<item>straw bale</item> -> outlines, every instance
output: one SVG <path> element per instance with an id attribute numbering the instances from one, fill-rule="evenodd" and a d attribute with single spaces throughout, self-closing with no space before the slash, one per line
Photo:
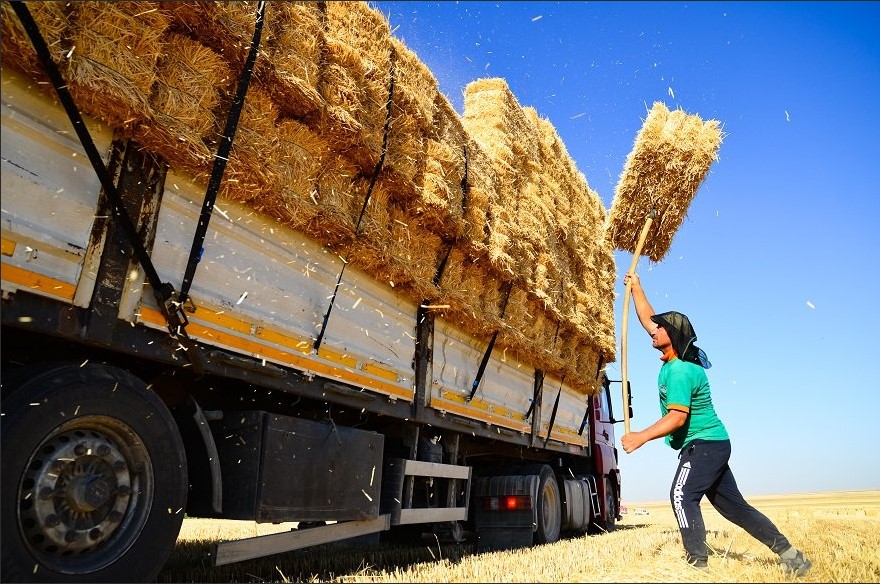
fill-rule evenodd
<path id="1" fill-rule="evenodd" d="M 4 66 L 11 66 L 35 80 L 41 82 L 43 91 L 52 91 L 51 85 L 47 86 L 48 77 L 38 59 L 29 37 L 22 26 L 9 1 L 4 0 L 0 6 L 0 21 L 2 28 L 0 35 L 2 42 L 2 57 Z M 70 4 L 59 2 L 24 2 L 27 7 L 48 47 L 51 57 L 66 78 L 67 55 L 71 48 L 67 35 L 69 22 Z"/>
<path id="2" fill-rule="evenodd" d="M 275 124 L 279 114 L 269 95 L 258 86 L 252 84 L 247 91 L 224 175 L 235 176 L 236 172 L 243 174 L 237 182 L 229 180 L 221 183 L 220 196 L 240 201 L 253 201 L 259 197 L 261 209 L 270 209 L 279 203 L 277 193 L 278 175 L 272 163 L 272 153 L 278 150 L 279 136 Z M 213 148 L 219 148 L 228 113 L 224 110 L 217 118 L 216 138 L 218 142 Z M 231 107 L 231 103 L 224 106 Z M 242 187 L 248 185 L 247 190 Z"/>
<path id="3" fill-rule="evenodd" d="M 503 79 L 479 79 L 466 87 L 463 125 L 488 154 L 491 160 L 496 182 L 496 197 L 489 202 L 488 216 L 490 257 L 502 273 L 509 273 L 513 279 L 530 284 L 537 255 L 547 248 L 548 231 L 555 228 L 540 188 L 541 169 L 536 130 Z"/>
<path id="4" fill-rule="evenodd" d="M 334 248 L 354 238 L 357 217 L 355 213 L 359 213 L 366 195 L 366 191 L 357 180 L 361 177 L 360 171 L 349 159 L 332 151 L 323 162 L 315 186 L 312 198 L 315 202 L 317 209 L 312 220 L 303 226 L 306 234 L 324 244 Z"/>
<path id="5" fill-rule="evenodd" d="M 460 246 L 452 245 L 442 273 L 438 282 L 439 292 L 438 303 L 448 305 L 453 309 L 473 312 L 473 301 L 476 292 L 468 286 L 473 283 L 467 281 L 468 270 L 475 270 L 479 267 L 475 259 L 471 256 Z"/>
<path id="6" fill-rule="evenodd" d="M 324 11 L 325 33 L 328 39 L 343 43 L 359 54 L 367 70 L 377 69 L 385 74 L 390 70 L 390 51 L 391 33 L 389 25 L 383 14 L 363 1 L 335 0 L 321 3 Z"/>
<path id="7" fill-rule="evenodd" d="M 489 228 L 488 217 L 490 202 L 495 200 L 498 195 L 495 186 L 495 175 L 490 157 L 473 137 L 467 132 L 465 139 L 467 189 L 464 194 L 462 205 L 463 209 L 463 234 L 462 241 L 477 254 L 485 252 L 488 248 L 489 243 L 488 238 Z"/>
<path id="8" fill-rule="evenodd" d="M 100 2 L 86 1 L 71 3 L 69 35 L 73 46 L 68 73 L 70 91 L 80 109 L 120 129 L 131 129 L 136 122 L 149 119 L 148 103 L 156 74 L 157 60 L 163 49 L 163 36 L 168 25 L 167 19 L 155 2 Z"/>
<path id="9" fill-rule="evenodd" d="M 528 290 L 520 286 L 513 286 L 503 317 L 504 324 L 499 335 L 499 344 L 509 347 L 521 354 L 530 356 L 525 360 L 533 361 L 553 339 L 556 328 L 555 323 L 548 316 L 541 305 Z M 545 359 L 538 360 L 546 365 Z"/>
<path id="10" fill-rule="evenodd" d="M 439 84 L 433 73 L 405 43 L 396 37 L 391 37 L 391 44 L 394 54 L 395 80 L 395 99 L 400 101 L 396 104 L 407 116 L 414 117 L 423 128 L 429 128 L 433 122 L 434 116 L 434 111 L 439 92 Z"/>
<path id="11" fill-rule="evenodd" d="M 320 3 L 324 11 L 324 30 L 325 40 L 319 76 L 318 90 L 328 106 L 321 113 L 320 122 L 324 129 L 334 134 L 338 142 L 337 151 L 343 152 L 365 171 L 372 172 L 381 154 L 383 131 L 385 125 L 391 66 L 390 28 L 383 16 L 363 2 L 335 1 Z"/>
<path id="12" fill-rule="evenodd" d="M 232 2 L 190 1 L 158 1 L 159 9 L 166 15 L 173 30 L 196 38 L 213 49 L 225 59 L 231 67 L 239 72 L 244 65 L 248 56 L 255 29 L 259 3 L 254 0 L 239 0 Z M 262 55 L 256 59 L 254 75 L 259 77 L 259 71 L 268 64 L 268 60 Z M 261 35 L 261 54 L 263 42 L 267 35 L 267 15 Z"/>
<path id="13" fill-rule="evenodd" d="M 444 95 L 437 92 L 433 123 L 425 139 L 425 159 L 424 170 L 421 174 L 422 183 L 417 191 L 404 188 L 395 191 L 398 202 L 411 213 L 420 224 L 447 240 L 458 239 L 464 232 L 464 193 L 465 141 L 467 136 L 457 113 Z M 407 198 L 414 194 L 420 195 L 414 199 Z"/>
<path id="14" fill-rule="evenodd" d="M 266 8 L 266 21 L 265 58 L 272 66 L 267 73 L 266 87 L 276 102 L 281 112 L 290 117 L 296 116 L 303 117 L 313 114 L 322 104 L 322 99 L 318 91 L 320 59 L 324 41 L 323 15 L 319 3 L 311 1 L 296 1 L 292 2 L 270 2 Z"/>
<path id="15" fill-rule="evenodd" d="M 465 126 L 490 155 L 505 162 L 514 168 L 526 161 L 535 161 L 538 156 L 538 147 L 533 125 L 527 118 L 518 101 L 503 78 L 482 78 L 471 82 L 465 88 L 463 121 Z"/>
<path id="16" fill-rule="evenodd" d="M 654 209 L 657 213 L 641 253 L 657 263 L 665 256 L 695 194 L 706 176 L 713 161 L 717 160 L 717 151 L 723 138 L 719 122 L 715 120 L 703 121 L 697 114 L 687 114 L 679 109 L 671 111 L 661 102 L 655 102 L 644 121 L 626 161 L 615 191 L 607 223 L 610 241 L 616 248 L 634 253 L 638 238 L 649 212 Z"/>
<path id="17" fill-rule="evenodd" d="M 348 157 L 365 172 L 373 172 L 381 154 L 385 121 L 389 70 L 383 75 L 374 69 L 369 75 L 364 62 L 354 48 L 328 36 L 321 63 L 318 90 L 321 97 L 325 102 L 317 114 L 314 124 L 319 131 L 330 136 L 335 151 Z"/>
<path id="18" fill-rule="evenodd" d="M 421 198 L 422 183 L 426 165 L 426 138 L 428 130 L 419 120 L 407 114 L 398 107 L 402 100 L 395 96 L 393 101 L 392 114 L 387 143 L 387 149 L 382 171 L 387 182 L 392 184 L 398 200 L 412 200 Z"/>
<path id="19" fill-rule="evenodd" d="M 391 264 L 399 274 L 398 281 L 405 286 L 412 300 L 419 302 L 426 299 L 436 299 L 439 294 L 439 288 L 433 281 L 446 246 L 441 238 L 423 227 L 408 220 L 407 213 L 398 207 L 393 205 L 390 219 L 391 239 L 389 249 Z"/>
<path id="20" fill-rule="evenodd" d="M 210 48 L 186 36 L 169 32 L 164 39 L 163 51 L 157 63 L 156 78 L 149 100 L 150 119 L 140 124 L 135 132 L 135 138 L 149 150 L 160 153 L 175 167 L 195 173 L 204 172 L 213 162 L 213 153 L 204 142 L 216 133 L 216 108 L 220 105 L 222 96 L 232 82 L 232 74 L 226 62 Z"/>
<path id="21" fill-rule="evenodd" d="M 273 167 L 276 178 L 277 200 L 276 217 L 284 223 L 301 231 L 306 231 L 305 226 L 314 219 L 318 212 L 318 204 L 316 196 L 316 185 L 325 163 L 331 156 L 331 151 L 324 138 L 299 121 L 291 118 L 280 118 L 276 125 L 278 142 L 267 163 Z"/>

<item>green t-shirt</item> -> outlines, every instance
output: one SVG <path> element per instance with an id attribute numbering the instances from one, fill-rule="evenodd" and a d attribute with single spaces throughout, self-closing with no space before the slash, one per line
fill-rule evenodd
<path id="1" fill-rule="evenodd" d="M 714 410 L 711 397 L 709 381 L 704 369 L 700 366 L 674 357 L 662 365 L 658 378 L 658 382 L 661 412 L 664 416 L 671 410 L 677 410 L 689 413 L 686 423 L 682 427 L 665 437 L 665 442 L 677 451 L 695 439 L 714 440 L 723 440 L 730 439 L 726 429 Z"/>

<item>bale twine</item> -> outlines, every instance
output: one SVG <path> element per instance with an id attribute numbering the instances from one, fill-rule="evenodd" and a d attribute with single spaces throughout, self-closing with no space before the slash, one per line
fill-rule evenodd
<path id="1" fill-rule="evenodd" d="M 717 158 L 717 151 L 723 138 L 719 122 L 715 120 L 704 121 L 696 114 L 689 115 L 679 109 L 671 112 L 662 102 L 655 102 L 648 114 L 628 156 L 615 191 L 607 223 L 610 241 L 616 248 L 633 253 L 641 231 L 649 212 L 653 209 L 658 213 L 641 253 L 657 263 L 665 256 L 694 196 L 712 164 Z"/>
<path id="2" fill-rule="evenodd" d="M 163 37 L 168 25 L 168 19 L 155 2 L 101 2 L 86 1 L 71 3 L 69 36 L 72 47 L 69 57 L 70 66 L 66 72 L 69 89 L 79 109 L 103 120 L 111 126 L 128 131 L 138 122 L 149 119 L 149 101 L 156 74 L 157 61 L 163 50 Z"/>

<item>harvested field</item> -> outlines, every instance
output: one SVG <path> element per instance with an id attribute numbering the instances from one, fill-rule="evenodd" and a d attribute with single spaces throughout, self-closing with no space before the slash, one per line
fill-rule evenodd
<path id="1" fill-rule="evenodd" d="M 627 503 L 629 511 L 613 533 L 568 538 L 555 543 L 522 550 L 475 554 L 472 545 L 438 545 L 437 541 L 402 547 L 386 545 L 344 549 L 339 544 L 283 554 L 212 569 L 209 563 L 210 544 L 220 538 L 246 537 L 290 528 L 292 524 L 268 526 L 251 523 L 186 519 L 174 554 L 159 578 L 159 582 L 292 582 L 296 581 L 371 582 L 792 582 L 776 564 L 774 555 L 740 529 L 723 519 L 705 502 L 704 509 L 709 543 L 716 552 L 706 572 L 693 569 L 683 561 L 679 534 L 668 503 Z M 880 490 L 750 497 L 748 501 L 767 514 L 795 544 L 802 548 L 813 563 L 813 569 L 800 582 L 880 582 Z M 634 508 L 646 509 L 647 515 L 634 515 Z"/>

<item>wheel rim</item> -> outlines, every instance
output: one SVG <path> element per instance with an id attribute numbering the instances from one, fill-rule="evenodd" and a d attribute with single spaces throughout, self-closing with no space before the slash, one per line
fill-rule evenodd
<path id="1" fill-rule="evenodd" d="M 153 495 L 153 470 L 149 455 L 142 441 L 129 427 L 118 420 L 101 416 L 90 416 L 76 419 L 55 429 L 32 451 L 18 487 L 18 518 L 23 540 L 31 553 L 46 567 L 64 573 L 87 573 L 98 570 L 119 558 L 132 544 L 148 519 Z"/>
<path id="2" fill-rule="evenodd" d="M 559 511 L 561 507 L 558 490 L 553 488 L 549 481 L 544 485 L 543 494 L 543 504 L 542 508 L 543 524 L 545 528 L 545 533 L 549 536 L 556 533 L 559 530 L 561 522 L 561 515 Z"/>

